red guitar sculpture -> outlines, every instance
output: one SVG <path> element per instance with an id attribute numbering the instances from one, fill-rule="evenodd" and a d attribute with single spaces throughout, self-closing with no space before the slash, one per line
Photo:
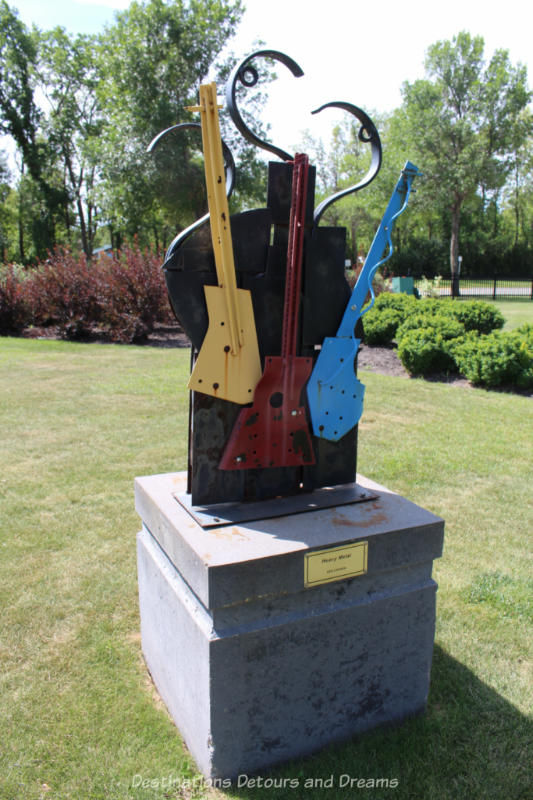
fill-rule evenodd
<path id="1" fill-rule="evenodd" d="M 264 372 L 256 387 L 252 406 L 241 410 L 224 451 L 219 468 L 225 470 L 304 466 L 314 464 L 315 459 L 307 422 L 305 409 L 301 404 L 301 394 L 310 376 L 313 364 L 312 359 L 296 355 L 304 236 L 304 231 L 309 165 L 308 156 L 304 154 L 295 154 L 293 172 L 282 333 L 281 356 L 266 356 Z"/>

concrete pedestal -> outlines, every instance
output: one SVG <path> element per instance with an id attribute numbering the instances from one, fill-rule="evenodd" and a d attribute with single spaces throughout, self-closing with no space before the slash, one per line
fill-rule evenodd
<path id="1" fill-rule="evenodd" d="M 281 517 L 204 529 L 174 497 L 185 491 L 185 473 L 136 478 L 136 507 L 144 525 L 138 536 L 138 567 L 142 649 L 156 686 L 204 776 L 223 778 L 256 772 L 277 763 L 312 752 L 328 744 L 423 711 L 427 700 L 434 637 L 436 584 L 431 577 L 433 559 L 441 555 L 444 524 L 440 518 L 358 475 L 357 485 L 379 494 L 377 499 Z"/>

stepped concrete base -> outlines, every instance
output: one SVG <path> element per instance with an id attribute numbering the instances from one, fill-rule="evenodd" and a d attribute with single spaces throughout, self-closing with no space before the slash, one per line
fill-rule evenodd
<path id="1" fill-rule="evenodd" d="M 136 507 L 144 525 L 138 536 L 138 572 L 143 655 L 155 683 L 201 772 L 208 778 L 230 778 L 263 770 L 268 766 L 316 751 L 328 744 L 423 711 L 427 700 L 434 638 L 436 585 L 431 576 L 433 559 L 442 555 L 444 521 L 400 496 L 358 475 L 357 485 L 380 495 L 375 500 L 251 522 L 203 529 L 174 496 L 185 492 L 186 474 L 176 473 L 135 479 Z"/>

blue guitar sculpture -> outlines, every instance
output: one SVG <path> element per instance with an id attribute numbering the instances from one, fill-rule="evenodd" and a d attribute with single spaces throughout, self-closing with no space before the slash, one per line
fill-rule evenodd
<path id="1" fill-rule="evenodd" d="M 421 174 L 417 167 L 408 161 L 404 167 L 375 236 L 335 337 L 325 337 L 307 387 L 307 393 L 313 432 L 315 436 L 337 442 L 358 423 L 363 411 L 364 386 L 355 376 L 354 363 L 361 340 L 355 337 L 355 324 L 372 307 L 375 298 L 372 283 L 376 271 L 393 253 L 391 234 L 395 221 L 407 206 L 414 176 Z M 362 310 L 369 290 L 372 297 L 371 302 Z M 389 250 L 384 258 L 383 254 L 388 245 Z"/>

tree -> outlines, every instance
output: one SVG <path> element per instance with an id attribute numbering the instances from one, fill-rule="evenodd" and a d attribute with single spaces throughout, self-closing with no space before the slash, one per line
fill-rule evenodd
<path id="1" fill-rule="evenodd" d="M 54 244 L 56 219 L 64 207 L 65 193 L 62 187 L 54 183 L 52 167 L 54 159 L 46 141 L 41 134 L 41 124 L 43 113 L 35 100 L 37 52 L 37 35 L 29 31 L 4 0 L 0 0 L 0 132 L 11 135 L 20 151 L 25 168 L 38 188 L 44 205 L 41 223 L 42 229 L 38 255 L 43 255 Z"/>
<path id="2" fill-rule="evenodd" d="M 523 114 L 520 121 L 526 132 L 525 137 L 519 129 L 518 141 L 513 156 L 511 179 L 506 189 L 504 197 L 506 208 L 512 213 L 513 247 L 518 247 L 521 238 L 526 245 L 531 245 L 533 241 L 533 127 L 531 110 L 527 109 Z"/>
<path id="3" fill-rule="evenodd" d="M 184 107 L 195 103 L 198 85 L 207 75 L 234 29 L 242 11 L 239 0 L 135 0 L 101 36 L 72 36 L 61 28 L 46 32 L 27 29 L 4 0 L 0 0 L 0 132 L 12 136 L 18 151 L 19 174 L 15 193 L 17 198 L 20 259 L 43 258 L 58 240 L 81 246 L 88 256 L 92 254 L 98 227 L 107 222 L 112 230 L 112 244 L 119 247 L 122 237 L 138 234 L 144 243 L 166 244 L 181 225 L 204 213 L 205 195 L 201 158 L 190 157 L 202 142 L 198 135 L 167 140 L 154 156 L 145 153 L 149 143 L 160 131 L 176 123 L 195 119 Z"/>
<path id="4" fill-rule="evenodd" d="M 3 263 L 6 259 L 6 253 L 9 243 L 9 235 L 8 231 L 11 220 L 10 210 L 7 202 L 11 191 L 9 183 L 10 179 L 10 174 L 4 154 L 0 152 L 0 259 Z"/>
<path id="5" fill-rule="evenodd" d="M 96 230 L 95 183 L 97 170 L 96 145 L 104 127 L 104 122 L 96 94 L 99 77 L 98 67 L 95 58 L 96 38 L 82 35 L 71 38 L 64 29 L 58 27 L 52 31 L 38 34 L 38 68 L 39 86 L 48 106 L 47 118 L 43 122 L 43 132 L 49 147 L 62 167 L 62 180 L 65 190 L 65 219 L 67 230 L 71 228 L 69 203 L 74 205 L 83 250 L 88 258 L 92 254 Z"/>
<path id="6" fill-rule="evenodd" d="M 455 295 L 458 291 L 458 263 L 461 214 L 465 202 L 479 193 L 486 199 L 501 190 L 512 167 L 512 158 L 520 139 L 520 117 L 530 100 L 525 66 L 512 66 L 507 50 L 497 50 L 486 67 L 483 57 L 484 40 L 462 31 L 450 41 L 439 41 L 428 49 L 425 65 L 428 78 L 403 85 L 403 109 L 406 125 L 418 163 L 425 176 L 424 196 L 448 210 L 450 217 L 450 263 Z"/>
<path id="7" fill-rule="evenodd" d="M 372 183 L 356 193 L 346 196 L 328 208 L 324 215 L 324 223 L 334 226 L 340 225 L 346 227 L 348 235 L 348 252 L 353 264 L 357 264 L 359 257 L 368 251 L 399 174 L 408 157 L 401 139 L 396 138 L 396 131 L 391 132 L 391 117 L 373 112 L 369 114 L 379 132 L 383 148 L 383 158 L 380 171 Z M 329 148 L 325 147 L 321 139 L 317 141 L 308 132 L 304 137 L 301 148 L 309 153 L 317 172 L 317 202 L 345 188 L 356 184 L 363 178 L 370 164 L 371 151 L 369 145 L 359 139 L 360 122 L 347 116 L 333 127 Z M 393 235 L 398 243 L 400 231 L 398 225 Z M 402 219 L 402 228 L 406 227 Z"/>
<path id="8" fill-rule="evenodd" d="M 206 78 L 211 66 L 233 32 L 242 12 L 240 0 L 176 0 L 166 3 L 161 0 L 132 2 L 102 37 L 100 55 L 104 79 L 97 89 L 108 124 L 100 141 L 100 158 L 103 176 L 101 203 L 114 235 L 152 234 L 159 228 L 163 240 L 171 238 L 180 224 L 185 225 L 203 213 L 205 191 L 202 164 L 191 159 L 190 153 L 202 141 L 197 137 L 178 136 L 170 138 L 154 155 L 146 155 L 147 144 L 161 131 L 179 122 L 198 121 L 184 107 L 196 104 L 198 84 Z"/>

